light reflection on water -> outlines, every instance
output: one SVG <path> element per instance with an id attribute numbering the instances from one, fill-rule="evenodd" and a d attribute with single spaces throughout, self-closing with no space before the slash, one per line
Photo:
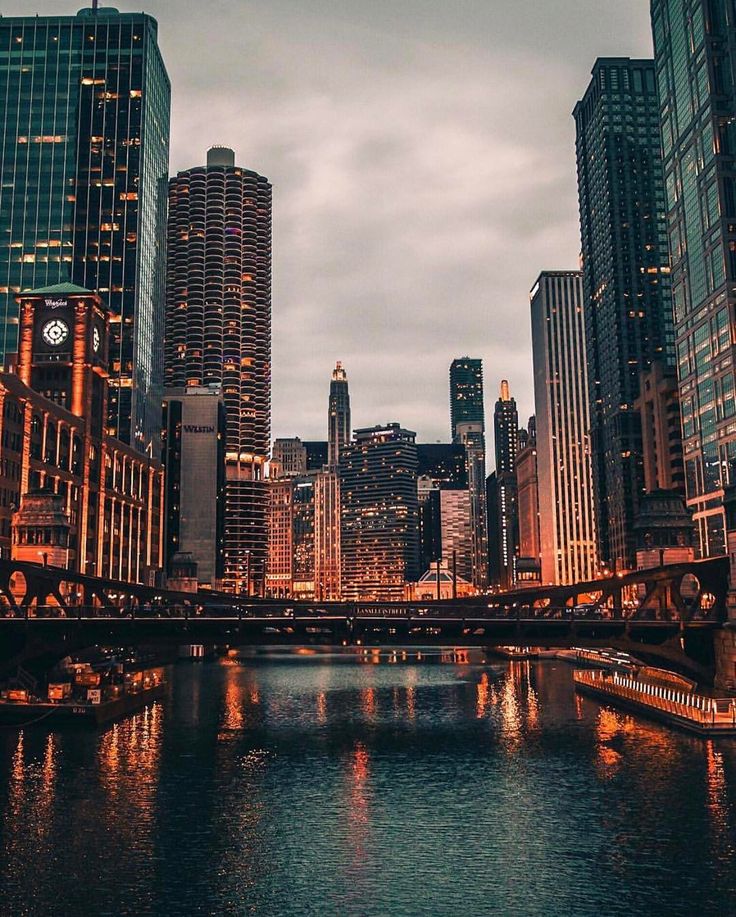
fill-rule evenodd
<path id="1" fill-rule="evenodd" d="M 647 915 L 736 915 L 736 742 L 698 740 L 573 695 L 570 669 L 562 663 L 517 661 L 501 666 L 481 666 L 466 658 L 416 662 L 416 655 L 367 653 L 356 660 L 307 656 L 182 665 L 172 669 L 166 699 L 100 732 L 0 731 L 0 914 L 144 914 L 381 915 Z"/>

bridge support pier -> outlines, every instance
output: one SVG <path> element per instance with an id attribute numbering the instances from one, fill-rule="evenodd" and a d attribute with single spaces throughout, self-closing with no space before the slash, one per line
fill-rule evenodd
<path id="1" fill-rule="evenodd" d="M 713 637 L 714 641 L 715 675 L 714 684 L 716 689 L 723 691 L 736 692 L 736 626 L 732 625 L 727 625 L 721 630 L 714 633 Z"/>

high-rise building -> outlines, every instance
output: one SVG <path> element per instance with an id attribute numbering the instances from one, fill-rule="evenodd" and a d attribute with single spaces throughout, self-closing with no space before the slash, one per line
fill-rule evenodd
<path id="1" fill-rule="evenodd" d="M 591 486 L 591 458 L 588 438 L 589 422 L 589 385 L 581 274 L 576 271 L 550 271 L 541 273 L 530 294 L 536 423 L 536 451 L 539 498 L 542 582 L 554 584 L 565 584 L 590 580 L 598 573 L 593 493 Z"/>
<path id="2" fill-rule="evenodd" d="M 72 284 L 57 284 L 19 294 L 19 335 L 16 374 L 0 374 L 0 546 L 2 556 L 9 557 L 12 509 L 25 504 L 16 524 L 15 538 L 30 538 L 21 554 L 37 563 L 43 560 L 48 533 L 29 527 L 32 503 L 66 517 L 64 540 L 67 567 L 79 573 L 155 586 L 162 559 L 162 469 L 159 461 L 105 433 L 110 351 L 110 314 L 98 294 Z M 35 495 L 29 502 L 23 500 L 27 494 Z M 35 558 L 29 548 L 36 544 Z"/>
<path id="3" fill-rule="evenodd" d="M 279 438 L 274 440 L 271 459 L 271 477 L 277 477 L 303 475 L 307 473 L 307 450 L 298 436 L 291 438 Z"/>
<path id="4" fill-rule="evenodd" d="M 347 374 L 341 363 L 338 361 L 332 373 L 330 388 L 328 414 L 328 463 L 331 468 L 335 468 L 339 463 L 339 455 L 343 446 L 351 440 L 351 424 L 350 401 Z"/>
<path id="5" fill-rule="evenodd" d="M 216 146 L 208 151 L 207 164 L 180 172 L 169 183 L 169 206 L 165 358 L 166 384 L 172 386 L 221 384 L 226 410 L 226 487 L 224 587 L 242 593 L 249 586 L 255 594 L 263 592 L 267 543 L 268 490 L 264 477 L 269 452 L 271 396 L 271 186 L 265 177 L 236 165 L 233 150 Z"/>
<path id="6" fill-rule="evenodd" d="M 468 476 L 467 459 L 465 447 L 460 443 L 417 443 L 417 449 L 418 467 L 417 472 L 419 478 L 428 478 L 438 489 L 468 489 Z"/>
<path id="7" fill-rule="evenodd" d="M 519 558 L 539 561 L 541 552 L 540 545 L 540 520 L 536 436 L 536 421 L 533 415 L 529 420 L 527 429 L 519 431 L 519 450 L 516 457 L 517 503 Z"/>
<path id="8" fill-rule="evenodd" d="M 509 384 L 507 380 L 501 380 L 499 398 L 494 407 L 494 442 L 496 466 L 496 471 L 499 475 L 515 472 L 519 438 L 518 413 L 515 400 L 510 394 Z"/>
<path id="9" fill-rule="evenodd" d="M 340 454 L 342 588 L 343 598 L 349 600 L 400 600 L 403 596 L 406 583 L 415 582 L 419 575 L 419 539 L 417 489 L 417 452 L 414 433 L 404 429 L 397 422 L 356 431 L 354 440 L 346 446 Z"/>
<path id="10" fill-rule="evenodd" d="M 143 451 L 158 455 L 163 364 L 162 355 L 166 219 L 165 183 L 168 175 L 169 147 L 170 84 L 158 46 L 156 21 L 146 14 L 83 8 L 76 16 L 0 18 L 0 97 L 4 114 L 0 124 L 0 346 L 6 360 L 17 348 L 18 314 L 13 295 L 25 290 L 69 281 L 102 294 L 112 311 L 110 346 L 110 392 L 107 431 Z"/>
<path id="11" fill-rule="evenodd" d="M 190 386 L 178 389 L 165 389 L 163 403 L 162 463 L 165 470 L 165 557 L 167 574 L 172 572 L 172 560 L 178 552 L 188 553 L 197 565 L 197 578 L 200 583 L 220 589 L 224 570 L 225 452 L 225 413 L 220 386 L 205 387 Z"/>
<path id="12" fill-rule="evenodd" d="M 452 549 L 447 549 L 448 539 L 454 540 L 459 526 L 466 526 L 471 539 L 470 544 L 455 545 L 455 550 L 465 552 L 458 562 L 458 574 L 471 582 L 473 553 L 470 496 L 468 486 L 468 464 L 465 446 L 459 443 L 417 444 L 418 472 L 418 489 L 420 529 L 421 559 L 420 565 L 423 572 L 447 555 L 452 561 Z M 464 496 L 442 498 L 444 491 L 463 492 Z M 466 508 L 468 516 L 466 522 L 460 522 L 459 517 Z"/>
<path id="13" fill-rule="evenodd" d="M 642 373 L 639 396 L 636 402 L 636 407 L 640 415 L 642 432 L 642 452 L 645 492 L 650 493 L 656 490 L 673 490 L 684 496 L 685 490 L 679 393 L 675 369 L 656 361 L 648 372 Z M 671 505 L 680 507 L 678 502 Z"/>
<path id="14" fill-rule="evenodd" d="M 488 559 L 489 585 L 493 588 L 499 588 L 501 582 L 500 553 L 499 546 L 500 542 L 499 529 L 498 498 L 498 478 L 495 470 L 486 479 L 487 529 L 488 533 Z"/>
<path id="15" fill-rule="evenodd" d="M 515 399 L 511 397 L 508 380 L 501 380 L 499 398 L 496 402 L 494 412 L 494 439 L 496 466 L 496 485 L 497 493 L 495 501 L 497 517 L 493 526 L 498 557 L 497 565 L 500 588 L 509 588 L 514 583 L 514 566 L 518 551 L 516 458 L 518 449 L 518 414 Z"/>
<path id="16" fill-rule="evenodd" d="M 588 90 L 574 109 L 582 254 L 583 284 L 594 486 L 600 558 L 619 572 L 635 565 L 634 523 L 643 486 L 640 418 L 635 408 L 641 372 L 648 370 L 654 360 L 674 361 L 674 346 L 671 290 L 657 93 L 653 61 L 624 58 L 604 58 L 596 60 Z"/>
<path id="17" fill-rule="evenodd" d="M 465 357 L 453 360 L 450 367 L 450 410 L 452 442 L 465 446 L 469 489 L 471 498 L 471 526 L 473 541 L 473 567 L 472 584 L 479 589 L 484 589 L 488 583 L 488 547 L 485 459 L 485 425 L 482 360 Z"/>
<path id="18" fill-rule="evenodd" d="M 314 585 L 314 598 L 319 601 L 340 600 L 342 587 L 341 562 L 341 516 L 340 479 L 336 469 L 325 469 L 314 474 L 314 510 L 315 514 L 314 531 L 315 556 Z"/>
<path id="19" fill-rule="evenodd" d="M 471 523 L 471 497 L 468 489 L 442 489 L 438 493 L 441 538 L 440 543 L 440 558 L 443 566 L 468 582 L 472 581 L 473 565 L 473 543 Z"/>
<path id="20" fill-rule="evenodd" d="M 304 475 L 280 478 L 269 482 L 269 546 L 266 573 L 266 592 L 268 596 L 312 600 L 315 594 L 315 475 Z"/>
<path id="21" fill-rule="evenodd" d="M 282 598 L 291 597 L 293 581 L 293 479 L 288 476 L 269 481 L 268 549 L 266 571 L 266 594 L 271 597 Z"/>
<path id="22" fill-rule="evenodd" d="M 484 411 L 483 378 L 482 360 L 475 358 L 464 357 L 453 360 L 450 367 L 450 403 L 451 433 L 453 441 L 457 441 L 458 429 L 458 424 L 467 422 L 480 424 L 484 427 L 485 418 Z"/>
<path id="23" fill-rule="evenodd" d="M 736 385 L 734 380 L 736 349 L 736 179 L 733 160 L 736 153 L 736 11 L 733 4 L 700 0 L 652 0 L 651 7 L 658 90 L 667 222 L 668 227 L 687 502 L 696 523 L 696 544 L 702 556 L 725 553 L 723 488 L 734 483 L 734 462 L 736 458 Z"/>
<path id="24" fill-rule="evenodd" d="M 323 469 L 328 463 L 328 442 L 326 441 L 304 441 L 303 445 L 306 451 L 306 463 L 307 471 L 317 471 Z"/>

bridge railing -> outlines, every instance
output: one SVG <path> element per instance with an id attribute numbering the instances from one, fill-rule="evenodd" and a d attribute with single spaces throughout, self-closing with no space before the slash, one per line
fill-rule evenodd
<path id="1" fill-rule="evenodd" d="M 90 605 L 36 605 L 20 608 L 0 607 L 0 618 L 48 619 L 54 618 L 105 619 L 180 619 L 213 618 L 240 620 L 252 618 L 267 619 L 317 619 L 330 617 L 358 620 L 410 620 L 415 622 L 439 620 L 456 620 L 471 623 L 486 621 L 528 621 L 574 623 L 610 623 L 632 621 L 680 621 L 678 609 L 642 609 L 635 607 L 602 607 L 592 606 L 536 607 L 528 605 L 469 604 L 456 605 L 426 603 L 422 604 L 338 603 L 331 605 L 286 604 L 261 602 L 226 605 L 201 604 L 189 605 L 148 603 L 116 606 Z"/>
<path id="2" fill-rule="evenodd" d="M 626 674 L 601 670 L 575 670 L 574 677 L 576 684 L 589 687 L 599 692 L 639 703 L 704 726 L 728 729 L 736 728 L 736 698 L 718 698 L 680 690 L 667 685 L 644 681 Z"/>

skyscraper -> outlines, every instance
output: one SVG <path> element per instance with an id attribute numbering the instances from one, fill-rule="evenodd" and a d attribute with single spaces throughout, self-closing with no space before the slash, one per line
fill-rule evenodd
<path id="1" fill-rule="evenodd" d="M 330 388 L 328 414 L 328 465 L 333 468 L 338 465 L 340 452 L 343 447 L 351 439 L 351 424 L 350 403 L 347 374 L 339 360 L 332 374 Z"/>
<path id="2" fill-rule="evenodd" d="M 471 514 L 471 529 L 473 541 L 473 570 L 472 583 L 479 589 L 484 589 L 488 583 L 488 556 L 485 459 L 485 426 L 482 360 L 464 357 L 453 360 L 450 367 L 450 413 L 452 438 L 454 443 L 464 445 L 466 452 Z"/>
<path id="3" fill-rule="evenodd" d="M 417 488 L 417 453 L 414 433 L 404 429 L 396 422 L 356 431 L 354 440 L 343 449 L 340 458 L 342 533 L 341 543 L 342 565 L 342 595 L 348 601 L 377 599 L 402 600 L 406 583 L 415 582 L 419 575 L 419 538 Z"/>
<path id="4" fill-rule="evenodd" d="M 420 520 L 421 572 L 425 571 L 437 561 L 442 560 L 448 570 L 452 569 L 453 551 L 458 575 L 472 582 L 473 550 L 471 499 L 468 484 L 468 465 L 465 447 L 458 443 L 417 444 L 418 472 L 418 492 Z M 454 496 L 444 496 L 451 491 Z"/>
<path id="5" fill-rule="evenodd" d="M 268 491 L 263 477 L 269 450 L 271 395 L 271 186 L 265 177 L 235 165 L 234 152 L 217 146 L 208 151 L 207 164 L 181 172 L 169 182 L 168 262 L 167 271 L 165 366 L 167 386 L 221 384 L 226 410 L 225 587 L 238 592 L 246 591 L 248 580 L 256 593 L 263 591 L 267 542 Z"/>
<path id="6" fill-rule="evenodd" d="M 76 16 L 0 18 L 0 94 L 4 116 L 0 121 L 0 310 L 2 353 L 6 358 L 17 349 L 17 311 L 13 294 L 36 287 L 68 281 L 99 292 L 112 308 L 108 431 L 139 449 L 158 455 L 163 363 L 162 356 L 166 202 L 165 183 L 168 176 L 170 85 L 157 43 L 157 22 L 148 15 L 105 9 L 82 9 Z"/>
<path id="7" fill-rule="evenodd" d="M 699 0 L 652 0 L 651 6 L 658 89 L 667 221 L 672 272 L 672 283 L 687 502 L 697 526 L 696 543 L 702 556 L 725 553 L 723 487 L 735 483 L 734 464 L 736 457 L 736 387 L 734 379 L 736 328 L 736 178 L 733 167 L 736 150 L 736 11 L 732 4 Z"/>
<path id="8" fill-rule="evenodd" d="M 451 434 L 453 440 L 457 442 L 458 424 L 467 422 L 480 424 L 484 427 L 484 404 L 482 360 L 464 357 L 453 360 L 450 367 L 450 400 Z"/>
<path id="9" fill-rule="evenodd" d="M 510 395 L 508 380 L 501 380 L 499 398 L 496 402 L 494 412 L 494 439 L 496 466 L 496 499 L 497 517 L 495 521 L 495 535 L 499 581 L 502 588 L 508 588 L 514 583 L 514 564 L 518 549 L 516 458 L 518 447 L 518 413 L 515 400 Z"/>
<path id="10" fill-rule="evenodd" d="M 165 471 L 165 514 L 166 518 L 165 549 L 166 572 L 171 575 L 174 556 L 180 552 L 190 554 L 197 567 L 197 580 L 202 584 L 219 589 L 222 581 L 224 554 L 223 550 L 225 497 L 225 412 L 220 387 L 212 385 L 206 388 L 191 386 L 179 389 L 167 389 L 164 394 L 163 409 L 162 461 Z"/>
<path id="11" fill-rule="evenodd" d="M 672 308 L 657 95 L 653 61 L 624 58 L 597 59 L 588 90 L 574 109 L 582 250 L 583 284 L 594 487 L 601 559 L 620 571 L 634 567 L 634 522 L 643 488 L 640 421 L 635 407 L 641 371 L 648 370 L 654 360 L 673 361 Z"/>
<path id="12" fill-rule="evenodd" d="M 515 472 L 519 438 L 518 413 L 515 400 L 510 394 L 509 384 L 507 380 L 501 380 L 499 398 L 494 407 L 494 444 L 497 475 L 506 474 Z"/>
<path id="13" fill-rule="evenodd" d="M 536 421 L 533 415 L 529 420 L 527 430 L 519 432 L 519 450 L 516 457 L 517 503 L 519 557 L 535 561 L 538 565 L 541 552 L 540 545 L 540 515 L 538 485 L 537 449 L 536 438 Z"/>
<path id="14" fill-rule="evenodd" d="M 581 274 L 576 271 L 554 271 L 541 273 L 530 294 L 535 398 L 542 579 L 543 583 L 562 584 L 591 580 L 597 573 L 597 555 L 593 496 L 591 488 L 591 459 L 588 439 L 589 421 L 589 389 Z"/>
<path id="15" fill-rule="evenodd" d="M 291 438 L 278 438 L 273 442 L 270 470 L 270 476 L 276 478 L 307 474 L 307 450 L 298 436 Z"/>

